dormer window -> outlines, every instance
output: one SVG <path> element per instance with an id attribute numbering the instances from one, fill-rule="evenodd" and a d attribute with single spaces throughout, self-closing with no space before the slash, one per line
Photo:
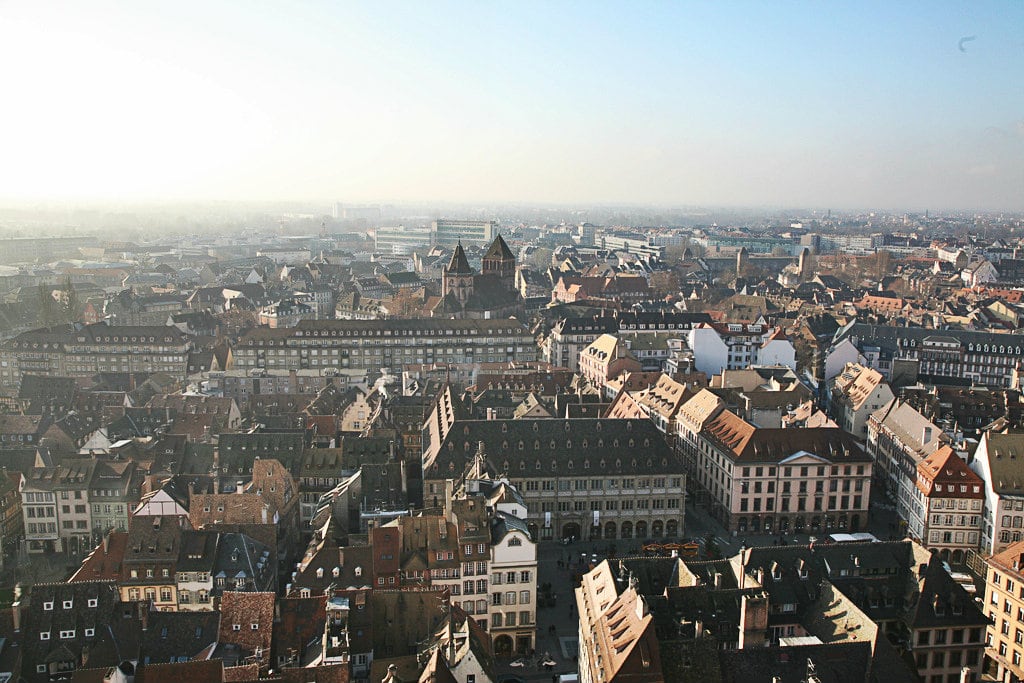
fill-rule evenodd
<path id="1" fill-rule="evenodd" d="M 332 574 L 333 578 L 338 578 L 340 575 L 340 569 L 339 567 L 335 567 L 334 569 L 333 567 Z"/>
<path id="2" fill-rule="evenodd" d="M 354 575 L 357 577 L 361 577 L 362 573 L 362 569 L 360 566 L 356 566 L 354 570 Z"/>

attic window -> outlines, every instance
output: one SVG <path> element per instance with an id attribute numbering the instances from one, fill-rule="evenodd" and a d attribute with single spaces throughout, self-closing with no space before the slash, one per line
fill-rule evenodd
<path id="1" fill-rule="evenodd" d="M 67 600 L 63 601 L 62 606 L 65 609 L 72 609 L 73 605 L 73 601 L 71 600 Z"/>
<path id="2" fill-rule="evenodd" d="M 360 566 L 356 566 L 354 570 L 354 575 L 359 578 L 362 574 L 362 569 Z"/>
<path id="3" fill-rule="evenodd" d="M 590 464 L 589 460 L 584 460 L 583 469 L 587 470 L 590 466 Z"/>
<path id="4" fill-rule="evenodd" d="M 90 598 L 87 603 L 88 607 L 97 607 L 98 605 L 98 599 L 94 598 Z"/>
<path id="5" fill-rule="evenodd" d="M 95 629 L 93 628 L 86 628 L 85 627 L 84 632 L 85 637 L 94 637 L 95 633 Z"/>
<path id="6" fill-rule="evenodd" d="M 259 629 L 259 624 L 257 623 L 251 623 L 251 630 L 255 631 Z"/>
<path id="7" fill-rule="evenodd" d="M 567 469 L 571 471 L 573 468 L 573 461 L 571 460 L 569 460 L 566 465 Z"/>
<path id="8" fill-rule="evenodd" d="M 43 603 L 43 607 L 44 611 L 52 611 L 54 607 L 54 602 L 52 601 L 48 601 Z"/>
<path id="9" fill-rule="evenodd" d="M 502 433 L 507 433 L 508 428 L 506 423 L 503 422 L 501 428 Z"/>
<path id="10" fill-rule="evenodd" d="M 240 631 L 241 627 L 241 625 L 237 623 L 236 623 L 232 625 L 232 630 L 236 632 Z"/>

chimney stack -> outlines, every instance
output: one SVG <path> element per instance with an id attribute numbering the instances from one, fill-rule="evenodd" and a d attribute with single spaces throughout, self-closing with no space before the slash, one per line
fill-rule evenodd
<path id="1" fill-rule="evenodd" d="M 743 595 L 741 602 L 741 609 L 738 644 L 738 649 L 743 649 L 749 647 L 763 647 L 766 643 L 766 634 L 768 626 L 768 607 L 767 594 L 763 592 L 756 596 Z"/>

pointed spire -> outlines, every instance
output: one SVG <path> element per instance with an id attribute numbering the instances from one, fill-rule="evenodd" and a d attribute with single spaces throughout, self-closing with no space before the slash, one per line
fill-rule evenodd
<path id="1" fill-rule="evenodd" d="M 474 274 L 469 265 L 468 260 L 466 256 L 460 240 L 457 245 L 454 251 L 450 261 L 445 271 L 450 274 Z"/>
<path id="2" fill-rule="evenodd" d="M 498 234 L 483 257 L 485 259 L 491 259 L 512 260 L 515 258 L 509 247 L 500 234 Z"/>

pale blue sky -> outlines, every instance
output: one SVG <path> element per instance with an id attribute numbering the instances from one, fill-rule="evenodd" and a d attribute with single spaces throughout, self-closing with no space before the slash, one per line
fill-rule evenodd
<path id="1" fill-rule="evenodd" d="M 264 199 L 506 201 L 574 203 L 601 202 L 932 209 L 1024 209 L 1024 0 L 1005 2 L 698 3 L 494 2 L 236 3 L 0 2 L 0 195 L 8 199 Z"/>

